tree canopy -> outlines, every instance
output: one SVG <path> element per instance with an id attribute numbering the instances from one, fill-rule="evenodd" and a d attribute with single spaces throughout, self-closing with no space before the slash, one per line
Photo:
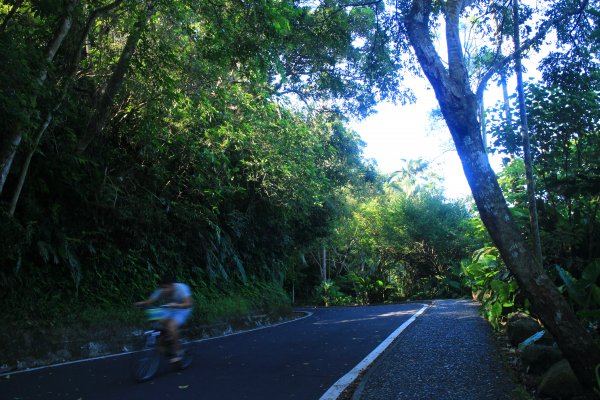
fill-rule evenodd
<path id="1" fill-rule="evenodd" d="M 365 301 L 460 292 L 460 259 L 484 244 L 493 246 L 536 313 L 555 338 L 585 385 L 592 386 L 600 352 L 565 298 L 548 266 L 557 261 L 576 275 L 597 257 L 598 3 L 587 0 L 550 1 L 517 7 L 515 19 L 507 3 L 417 0 L 358 2 L 343 0 L 308 2 L 257 0 L 166 1 L 162 0 L 5 0 L 0 3 L 0 120 L 5 121 L 0 144 L 0 177 L 2 284 L 12 305 L 38 317 L 82 296 L 99 304 L 123 303 L 144 292 L 161 271 L 174 270 L 197 288 L 224 288 L 233 281 L 249 285 L 264 282 L 308 298 L 315 286 L 329 300 L 337 285 Z M 400 172 L 386 178 L 362 157 L 363 142 L 346 125 L 347 118 L 368 116 L 380 100 L 407 102 L 413 98 L 404 80 L 409 73 L 429 80 L 467 177 L 480 218 L 489 235 L 479 233 L 466 206 L 446 200 L 422 161 L 410 160 Z M 495 147 L 510 159 L 499 183 L 489 163 L 482 134 L 485 123 L 484 91 L 492 78 L 514 73 L 514 54 L 540 50 L 552 31 L 557 47 L 540 64 L 544 82 L 530 85 L 527 97 L 533 149 L 545 260 L 533 255 L 523 220 L 525 205 L 516 118 L 508 124 L 506 107 L 490 122 Z M 39 303 L 20 304 L 22 291 L 34 291 Z M 479 47 L 464 39 L 465 25 L 479 39 Z M 556 244 L 557 231 L 569 239 Z M 444 49 L 433 40 L 438 37 L 446 44 Z"/>

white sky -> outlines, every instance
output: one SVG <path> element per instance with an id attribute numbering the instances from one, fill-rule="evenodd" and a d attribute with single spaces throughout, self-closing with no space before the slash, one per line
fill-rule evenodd
<path id="1" fill-rule="evenodd" d="M 471 192 L 463 172 L 459 157 L 454 149 L 449 131 L 444 123 L 434 128 L 429 117 L 431 111 L 439 107 L 433 90 L 425 78 L 413 78 L 405 77 L 405 84 L 413 90 L 417 100 L 415 104 L 402 106 L 385 103 L 376 106 L 377 113 L 361 121 L 354 120 L 349 123 L 350 127 L 358 133 L 366 144 L 364 156 L 375 160 L 383 173 L 389 173 L 400 169 L 403 164 L 402 158 L 407 160 L 420 158 L 432 162 L 433 170 L 444 177 L 445 191 L 446 197 L 458 199 L 470 196 Z M 527 54 L 531 59 L 523 59 L 524 81 L 531 77 L 539 79 L 540 75 L 536 68 L 539 63 L 539 55 Z M 502 99 L 501 89 L 491 80 L 484 95 L 485 106 L 489 109 Z M 509 77 L 508 86 L 509 94 L 516 92 L 516 77 Z M 500 156 L 490 159 L 493 168 L 498 173 L 501 169 Z M 442 57 L 445 52 L 440 39 L 438 44 Z M 552 43 L 552 35 L 548 41 Z"/>
<path id="2" fill-rule="evenodd" d="M 427 87 L 425 78 L 419 80 L 415 79 L 411 87 L 414 91 L 417 99 L 416 103 L 403 106 L 383 103 L 376 107 L 377 113 L 361 121 L 351 121 L 350 127 L 358 133 L 366 144 L 364 154 L 365 158 L 371 158 L 376 161 L 381 172 L 388 173 L 399 170 L 403 163 L 403 159 L 409 160 L 421 158 L 428 161 L 432 161 L 432 169 L 444 177 L 446 196 L 450 198 L 462 198 L 470 193 L 458 156 L 451 144 L 451 136 L 445 125 L 434 128 L 429 116 L 431 111 L 438 106 L 433 90 Z"/>

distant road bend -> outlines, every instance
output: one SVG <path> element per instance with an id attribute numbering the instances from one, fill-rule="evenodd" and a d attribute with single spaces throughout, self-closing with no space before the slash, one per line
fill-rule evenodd
<path id="1" fill-rule="evenodd" d="M 203 340 L 193 343 L 194 362 L 190 368 L 180 373 L 164 368 L 149 382 L 138 384 L 132 380 L 129 370 L 129 354 L 121 355 L 0 376 L 0 399 L 83 399 L 193 399 L 306 399 L 335 398 L 336 390 L 333 386 L 349 379 L 347 374 L 375 356 L 371 353 L 377 348 L 381 351 L 390 335 L 426 306 L 420 303 L 405 304 L 362 307 L 346 307 L 303 309 L 311 313 L 308 317 L 271 327 L 228 336 Z"/>

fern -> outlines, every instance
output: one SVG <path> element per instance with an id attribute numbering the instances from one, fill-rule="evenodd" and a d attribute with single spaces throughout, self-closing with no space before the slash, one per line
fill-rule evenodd
<path id="1" fill-rule="evenodd" d="M 579 309 L 577 313 L 580 317 L 595 320 L 600 320 L 600 287 L 596 284 L 597 280 L 600 276 L 600 260 L 593 260 L 584 270 L 580 279 L 576 279 L 565 269 L 557 265 L 554 267 L 563 283 L 563 287 L 572 303 Z"/>

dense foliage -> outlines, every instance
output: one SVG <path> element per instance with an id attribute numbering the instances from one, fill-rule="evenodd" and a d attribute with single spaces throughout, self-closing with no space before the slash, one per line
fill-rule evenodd
<path id="1" fill-rule="evenodd" d="M 376 10 L 369 7 L 301 6 L 291 2 L 146 2 L 57 0 L 53 1 L 5 1 L 1 3 L 0 119 L 7 124 L 2 139 L 0 278 L 6 306 L 27 320 L 63 318 L 66 310 L 123 308 L 146 295 L 163 271 L 171 270 L 194 288 L 202 314 L 209 318 L 289 304 L 288 295 L 298 292 L 297 301 L 314 301 L 322 278 L 337 279 L 347 292 L 348 302 L 376 302 L 441 291 L 433 286 L 464 253 L 460 239 L 462 230 L 452 232 L 467 216 L 459 205 L 446 205 L 441 195 L 400 196 L 381 191 L 381 179 L 373 167 L 362 159 L 362 144 L 356 134 L 345 127 L 342 111 L 366 116 L 377 101 L 401 94 L 394 58 L 377 28 Z M 322 276 L 313 256 L 328 248 L 335 270 Z M 442 214 L 449 219 L 439 232 L 424 232 Z M 370 226 L 363 218 L 381 219 L 379 226 Z M 360 230 L 358 242 L 352 238 L 352 230 Z M 350 254 L 346 261 L 337 260 L 342 252 Z"/>
<path id="2" fill-rule="evenodd" d="M 351 294 L 353 301 L 365 304 L 393 300 L 453 296 L 465 294 L 459 280 L 460 260 L 482 245 L 483 241 L 475 236 L 475 232 L 469 222 L 472 218 L 464 204 L 457 201 L 448 201 L 442 196 L 425 189 L 418 190 L 410 189 L 410 195 L 389 184 L 379 195 L 355 204 L 351 217 L 343 221 L 332 238 L 333 251 L 329 251 L 330 279 L 335 278 L 343 293 Z"/>
<path id="3" fill-rule="evenodd" d="M 353 81 L 328 54 L 340 54 L 354 64 L 355 77 L 361 76 L 367 50 L 352 46 L 352 38 L 373 36 L 373 15 L 295 6 L 291 3 L 189 2 L 67 1 L 2 1 L 0 119 L 7 122 L 2 150 L 17 150 L 13 160 L 3 164 L 1 242 L 1 281 L 7 307 L 29 317 L 59 315 L 63 307 L 127 305 L 147 294 L 163 271 L 171 270 L 198 290 L 213 293 L 215 298 L 238 291 L 239 284 L 258 285 L 262 282 L 280 290 L 279 303 L 288 303 L 280 287 L 302 251 L 329 234 L 343 201 L 339 188 L 364 185 L 372 174 L 361 158 L 361 143 L 333 108 L 299 110 L 281 95 L 292 92 L 305 100 L 317 96 L 343 99 L 337 106 L 367 113 L 380 92 L 370 90 L 378 84 L 367 77 L 353 84 L 352 93 L 339 91 L 345 80 Z M 26 177 L 22 192 L 18 179 Z M 371 57 L 369 69 L 379 62 Z"/>
<path id="4" fill-rule="evenodd" d="M 0 117 L 5 127 L 0 140 L 0 281 L 5 307 L 27 319 L 52 319 L 70 309 L 125 307 L 147 294 L 163 271 L 171 270 L 193 286 L 201 314 L 211 319 L 297 302 L 321 301 L 326 304 L 363 304 L 421 297 L 464 295 L 469 288 L 480 294 L 491 320 L 497 323 L 507 310 L 525 306 L 514 279 L 467 204 L 444 199 L 439 180 L 422 160 L 409 160 L 401 171 L 384 177 L 362 157 L 362 142 L 345 124 L 347 116 L 367 116 L 379 100 L 409 98 L 402 85 L 401 66 L 415 71 L 408 34 L 398 15 L 379 2 L 351 5 L 346 2 L 241 1 L 5 0 L 0 5 Z M 600 257 L 598 215 L 599 160 L 597 38 L 597 11 L 570 31 L 558 30 L 560 43 L 579 42 L 543 61 L 544 81 L 529 85 L 527 96 L 545 267 L 583 317 L 595 323 L 597 262 Z M 507 156 L 500 183 L 523 236 L 529 237 L 521 146 L 516 120 L 508 124 L 500 108 L 489 122 L 494 141 L 492 149 Z M 490 72 L 493 52 L 483 47 L 470 78 L 461 80 L 467 87 Z M 475 25 L 480 32 L 491 33 L 490 18 L 502 15 L 500 39 L 508 32 L 505 8 L 493 6 Z M 561 9 L 551 7 L 549 18 L 560 17 Z M 438 16 L 444 12 L 435 7 L 429 11 Z"/>
<path id="5" fill-rule="evenodd" d="M 554 64 L 553 69 L 547 69 L 544 82 L 530 82 L 526 89 L 529 126 L 532 134 L 532 153 L 534 161 L 543 256 L 546 268 L 571 301 L 574 308 L 584 317 L 595 325 L 598 320 L 598 312 L 589 312 L 600 307 L 600 302 L 591 294 L 597 277 L 595 272 L 600 253 L 598 246 L 600 225 L 598 220 L 599 200 L 598 180 L 600 148 L 598 125 L 600 121 L 597 70 L 588 64 L 589 74 L 574 77 L 571 71 Z M 521 156 L 520 136 L 514 129 L 515 121 L 506 122 L 504 107 L 498 107 L 491 115 L 491 125 L 494 142 L 492 150 L 504 156 L 504 166 L 500 176 L 500 183 L 510 204 L 513 215 L 520 223 L 523 235 L 529 235 L 525 188 L 525 168 Z M 578 279 L 587 282 L 586 289 L 575 284 Z M 586 301 L 582 302 L 583 291 L 588 293 Z M 548 62 L 558 62 L 556 56 Z M 561 61 L 573 63 L 573 59 Z"/>

